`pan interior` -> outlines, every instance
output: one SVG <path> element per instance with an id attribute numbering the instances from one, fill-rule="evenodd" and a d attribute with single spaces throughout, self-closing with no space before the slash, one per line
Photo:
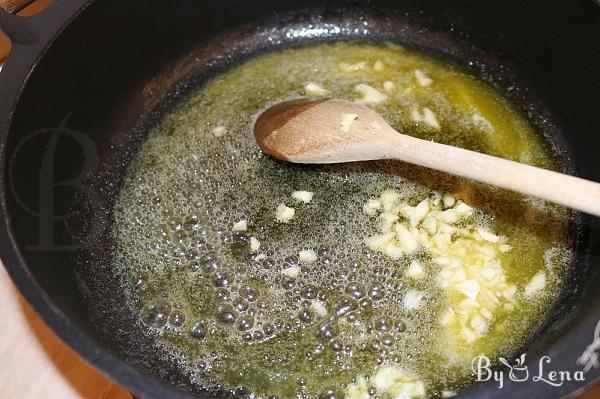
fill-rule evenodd
<path id="1" fill-rule="evenodd" d="M 236 68 L 221 77 L 217 76 L 173 108 L 150 135 L 130 168 L 117 205 L 115 225 L 117 244 L 111 263 L 113 273 L 128 289 L 116 289 L 129 306 L 133 335 L 140 336 L 156 355 L 153 362 L 160 365 L 160 357 L 170 357 L 181 378 L 201 390 L 212 377 L 213 388 L 223 381 L 204 370 L 249 368 L 227 385 L 259 389 L 250 381 L 257 378 L 251 363 L 228 365 L 233 358 L 226 348 L 234 342 L 220 345 L 224 353 L 202 350 L 202 341 L 211 322 L 207 314 L 219 317 L 217 308 L 235 305 L 241 319 L 253 325 L 235 334 L 238 340 L 269 339 L 265 326 L 286 330 L 284 319 L 293 319 L 304 310 L 288 303 L 281 320 L 258 321 L 255 313 L 271 307 L 265 285 L 278 286 L 296 284 L 295 279 L 286 280 L 283 270 L 298 265 L 297 252 L 313 247 L 325 263 L 316 265 L 315 281 L 304 281 L 304 287 L 290 287 L 287 295 L 302 295 L 303 288 L 312 287 L 330 297 L 322 300 L 334 307 L 348 298 L 347 286 L 355 284 L 358 291 L 382 283 L 365 277 L 374 263 L 383 265 L 383 274 L 400 272 L 388 259 L 370 251 L 348 252 L 348 248 L 360 248 L 366 231 L 377 231 L 377 224 L 362 215 L 362 204 L 389 188 L 396 188 L 408 202 L 432 194 L 431 190 L 455 193 L 493 218 L 493 226 L 513 240 L 514 257 L 503 260 L 514 265 L 515 281 L 524 287 L 534 273 L 518 273 L 517 264 L 525 258 L 545 269 L 543 253 L 567 254 L 560 248 L 571 247 L 567 214 L 560 207 L 542 207 L 513 195 L 413 167 L 386 162 L 320 168 L 285 165 L 261 156 L 251 141 L 252 117 L 268 103 L 304 93 L 304 85 L 316 77 L 337 96 L 353 98 L 356 84 L 380 85 L 389 78 L 405 90 L 420 83 L 406 82 L 408 74 L 393 69 L 404 68 L 413 76 L 414 70 L 423 67 L 463 104 L 458 107 L 469 112 L 485 103 L 469 97 L 474 91 L 491 89 L 470 81 L 459 67 L 447 67 L 442 61 L 392 45 L 371 46 L 364 43 L 339 43 L 298 49 L 249 61 L 250 65 Z M 488 107 L 508 106 L 508 113 L 494 122 L 500 141 L 485 139 L 487 126 L 477 122 L 466 136 L 447 128 L 443 135 L 422 124 L 410 133 L 516 159 L 551 168 L 558 166 L 548 143 L 544 144 L 517 111 L 497 97 Z M 380 358 L 385 364 L 396 358 L 405 370 L 426 369 L 410 358 L 419 358 L 412 340 L 427 341 L 432 334 L 418 335 L 421 325 L 414 320 L 439 318 L 440 309 L 428 309 L 419 313 L 405 313 L 391 324 L 400 327 L 402 338 L 378 332 L 376 341 L 399 339 L 404 350 L 395 353 L 393 343 Z M 273 196 L 286 203 L 291 191 L 306 189 L 316 192 L 317 198 L 306 210 L 309 219 L 291 225 L 273 222 Z M 435 392 L 458 389 L 467 379 L 464 366 L 444 370 L 448 381 L 439 380 L 440 370 L 430 367 L 431 377 L 424 377 Z M 526 342 L 519 330 L 536 331 L 550 308 L 537 311 L 530 324 L 505 325 L 516 333 L 499 345 L 501 353 L 511 353 Z M 412 108 L 403 95 L 399 103 L 378 109 L 400 130 L 410 129 L 408 116 L 398 115 L 397 108 Z M 303 341 L 293 334 L 314 335 L 322 325 L 304 320 L 313 327 L 295 329 L 293 325 L 276 338 L 286 348 Z M 344 63 L 353 67 L 364 61 L 370 71 L 379 60 L 389 71 L 378 77 L 354 71 L 339 75 Z M 317 389 L 308 383 L 298 385 L 295 380 L 306 379 L 299 370 L 311 369 L 309 358 L 289 379 L 289 390 L 278 394 L 288 397 L 294 389 Z M 260 236 L 267 260 L 256 260 L 258 253 L 248 252 L 251 234 Z M 387 288 L 398 301 L 406 293 L 400 275 L 391 279 Z M 247 233 L 234 233 L 229 227 L 246 217 L 254 224 Z M 244 300 L 244 290 L 264 295 L 254 308 Z M 522 146 L 515 146 L 516 136 L 503 137 L 502 131 L 523 131 Z M 568 271 L 554 265 L 553 285 L 568 275 Z M 250 351 L 242 356 L 246 359 L 282 356 Z M 435 98 L 439 91 L 424 104 L 438 110 L 443 102 Z M 344 350 L 356 358 L 361 350 L 339 342 Z M 474 345 L 468 354 L 499 350 Z M 516 319 L 525 320 L 533 308 L 522 308 Z M 558 296 L 537 298 L 538 304 L 551 304 Z M 241 280 L 243 284 L 232 291 L 227 280 Z M 317 287 L 322 279 L 336 281 L 331 287 Z M 446 69 L 449 75 L 461 76 L 465 81 L 442 78 Z M 347 380 L 357 377 L 357 369 L 349 368 Z M 314 349 L 302 346 L 296 349 L 303 355 Z M 554 244 L 547 246 L 534 244 L 537 238 Z M 156 318 L 156 310 L 163 311 L 164 323 Z M 314 318 L 314 310 L 306 309 L 304 316 Z M 362 320 L 366 328 L 379 320 Z M 216 131 L 223 126 L 229 131 L 223 136 Z M 344 389 L 334 378 L 329 384 Z M 430 356 L 419 359 L 430 365 Z M 226 95 L 236 91 L 235 101 Z M 343 314 L 346 325 L 352 315 Z M 139 323 L 139 313 L 147 324 Z M 378 344 L 364 341 L 366 347 Z M 236 330 L 237 325 L 221 331 Z"/>

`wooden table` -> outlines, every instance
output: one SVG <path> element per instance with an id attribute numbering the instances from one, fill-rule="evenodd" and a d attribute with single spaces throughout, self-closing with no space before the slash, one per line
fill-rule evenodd
<path id="1" fill-rule="evenodd" d="M 131 395 L 125 390 L 103 376 L 71 350 L 46 326 L 23 298 L 10 279 L 4 267 L 0 265 L 0 398 L 5 399 L 131 399 Z"/>

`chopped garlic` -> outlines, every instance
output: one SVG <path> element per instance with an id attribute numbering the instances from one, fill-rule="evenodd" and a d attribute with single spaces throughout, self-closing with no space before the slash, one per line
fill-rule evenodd
<path id="1" fill-rule="evenodd" d="M 428 199 L 421 201 L 416 207 L 406 206 L 401 208 L 401 213 L 410 220 L 411 226 L 416 227 L 429 212 L 430 208 Z"/>
<path id="2" fill-rule="evenodd" d="M 465 216 L 471 216 L 473 213 L 473 208 L 463 202 L 459 202 L 455 209 L 460 215 Z"/>
<path id="3" fill-rule="evenodd" d="M 424 384 L 415 377 L 407 373 L 397 366 L 388 365 L 378 369 L 376 373 L 371 379 L 371 381 L 377 390 L 378 396 L 390 397 L 400 399 L 406 399 L 419 398 L 425 396 L 425 389 Z"/>
<path id="4" fill-rule="evenodd" d="M 382 103 L 388 99 L 387 95 L 370 86 L 366 84 L 359 84 L 355 86 L 355 91 L 361 94 L 361 98 L 355 100 L 358 104 L 369 105 L 374 106 Z"/>
<path id="5" fill-rule="evenodd" d="M 317 258 L 317 254 L 314 250 L 308 249 L 310 250 L 303 250 L 299 252 L 299 261 L 303 263 L 310 263 L 314 262 Z"/>
<path id="6" fill-rule="evenodd" d="M 478 295 L 480 291 L 480 285 L 478 281 L 473 279 L 469 279 L 471 280 L 466 280 L 461 282 L 457 287 L 458 290 L 471 299 L 475 299 Z"/>
<path id="7" fill-rule="evenodd" d="M 389 93 L 393 92 L 395 88 L 395 84 L 393 82 L 389 81 L 385 81 L 383 84 L 383 87 L 385 91 Z"/>
<path id="8" fill-rule="evenodd" d="M 380 199 L 385 209 L 389 209 L 388 205 L 393 205 L 399 198 L 399 193 L 394 190 L 386 190 L 381 194 Z"/>
<path id="9" fill-rule="evenodd" d="M 392 242 L 387 243 L 384 248 L 384 253 L 389 257 L 393 259 L 398 259 L 402 257 L 405 253 L 406 251 L 392 240 Z"/>
<path id="10" fill-rule="evenodd" d="M 306 84 L 305 83 L 304 90 L 306 95 L 319 96 L 324 96 L 326 95 L 330 92 L 321 86 L 317 84 L 310 82 Z"/>
<path id="11" fill-rule="evenodd" d="M 465 281 L 467 278 L 466 274 L 464 269 L 460 268 L 453 272 L 450 278 L 450 283 L 459 283 Z"/>
<path id="12" fill-rule="evenodd" d="M 485 318 L 489 320 L 490 320 L 494 317 L 493 316 L 492 312 L 485 308 L 480 310 L 480 314 Z"/>
<path id="13" fill-rule="evenodd" d="M 384 248 L 389 241 L 393 239 L 396 234 L 397 233 L 391 232 L 389 233 L 372 237 L 367 240 L 367 246 L 372 250 L 376 250 Z"/>
<path id="14" fill-rule="evenodd" d="M 399 216 L 397 214 L 389 212 L 385 212 L 380 215 L 382 229 L 386 230 L 386 232 L 391 230 L 395 222 L 399 220 Z"/>
<path id="15" fill-rule="evenodd" d="M 480 275 L 488 281 L 493 282 L 497 279 L 498 279 L 502 271 L 495 268 L 489 267 L 485 267 L 480 271 Z"/>
<path id="16" fill-rule="evenodd" d="M 434 235 L 436 233 L 437 229 L 437 220 L 434 216 L 430 216 L 425 218 L 422 224 L 422 225 L 430 235 Z"/>
<path id="17" fill-rule="evenodd" d="M 250 237 L 250 247 L 251 251 L 255 252 L 259 250 L 261 245 L 260 241 L 254 237 Z"/>
<path id="18" fill-rule="evenodd" d="M 403 305 L 406 310 L 416 310 L 421 306 L 423 297 L 424 297 L 424 293 L 420 291 L 410 289 L 405 295 L 403 299 Z"/>
<path id="19" fill-rule="evenodd" d="M 284 203 L 280 203 L 282 204 L 279 204 L 276 210 L 276 219 L 281 222 L 287 222 L 293 219 L 295 215 L 295 209 L 293 208 L 287 207 Z"/>
<path id="20" fill-rule="evenodd" d="M 313 192 L 305 191 L 295 191 L 291 193 L 292 198 L 293 198 L 299 201 L 301 201 L 305 203 L 309 203 L 312 199 L 314 195 L 314 193 Z"/>
<path id="21" fill-rule="evenodd" d="M 255 258 L 256 261 L 260 261 L 265 259 L 267 258 L 266 254 L 262 253 L 260 254 L 258 254 Z"/>
<path id="22" fill-rule="evenodd" d="M 378 216 L 380 223 L 380 234 L 366 240 L 370 249 L 382 252 L 391 258 L 398 259 L 421 247 L 431 255 L 432 262 L 440 266 L 437 278 L 439 286 L 448 291 L 449 306 L 439 319 L 439 323 L 446 327 L 443 333 L 450 340 L 461 340 L 465 343 L 472 343 L 487 334 L 494 319 L 494 311 L 501 307 L 508 309 L 513 308 L 516 287 L 508 282 L 498 255 L 506 241 L 505 237 L 499 236 L 477 224 L 473 218 L 474 209 L 452 195 L 437 195 L 420 202 L 416 207 L 401 202 L 399 193 L 393 190 L 385 190 L 378 199 L 371 199 L 364 207 L 365 212 Z M 406 277 L 418 278 L 424 274 L 422 267 L 417 260 L 413 260 L 405 272 Z M 416 307 L 420 305 L 419 291 L 408 293 L 404 300 L 404 307 Z"/>
<path id="23" fill-rule="evenodd" d="M 325 303 L 319 300 L 313 299 L 311 302 L 310 307 L 320 316 L 326 316 L 327 314 L 327 309 Z"/>
<path id="24" fill-rule="evenodd" d="M 457 222 L 461 219 L 461 215 L 457 212 L 455 208 L 451 208 L 439 213 L 438 218 L 439 221 L 447 223 L 453 224 Z"/>
<path id="25" fill-rule="evenodd" d="M 470 324 L 473 329 L 480 335 L 485 335 L 487 332 L 489 326 L 487 322 L 481 315 L 477 314 L 476 314 L 471 317 Z"/>
<path id="26" fill-rule="evenodd" d="M 341 118 L 340 129 L 341 131 L 346 132 L 346 133 L 350 131 L 350 128 L 355 119 L 357 119 L 358 115 L 353 113 L 349 113 L 347 114 L 342 114 Z"/>
<path id="27" fill-rule="evenodd" d="M 432 110 L 424 106 L 423 111 L 423 122 L 436 129 L 440 129 L 441 128 L 437 120 L 435 115 Z"/>
<path id="28" fill-rule="evenodd" d="M 453 391 L 443 390 L 442 393 L 442 398 L 445 399 L 454 397 L 458 395 L 457 393 Z"/>
<path id="29" fill-rule="evenodd" d="M 414 73 L 417 81 L 419 85 L 425 87 L 430 86 L 433 82 L 432 78 L 427 77 L 425 73 L 419 69 L 415 69 Z"/>
<path id="30" fill-rule="evenodd" d="M 442 198 L 443 203 L 445 208 L 450 208 L 454 206 L 456 202 L 456 200 L 454 196 L 449 194 L 445 194 Z"/>
<path id="31" fill-rule="evenodd" d="M 476 126 L 480 128 L 485 132 L 490 133 L 494 131 L 494 129 L 491 123 L 479 113 L 475 113 L 472 115 L 472 119 Z"/>
<path id="32" fill-rule="evenodd" d="M 500 237 L 481 228 L 478 228 L 477 231 L 483 240 L 488 241 L 493 243 L 497 243 L 499 241 Z"/>
<path id="33" fill-rule="evenodd" d="M 299 266 L 292 266 L 288 268 L 282 270 L 281 273 L 289 277 L 295 278 L 296 277 L 299 275 L 300 271 L 301 270 Z"/>
<path id="34" fill-rule="evenodd" d="M 410 231 L 402 224 L 396 224 L 396 237 L 398 241 L 400 246 L 404 251 L 408 253 L 413 252 L 418 248 L 418 243 L 414 234 Z"/>
<path id="35" fill-rule="evenodd" d="M 529 298 L 533 297 L 539 293 L 545 288 L 546 282 L 546 276 L 545 272 L 538 272 L 530 281 L 525 288 L 525 296 Z"/>
<path id="36" fill-rule="evenodd" d="M 348 384 L 344 392 L 344 399 L 369 399 L 370 397 L 368 392 L 368 388 L 367 383 L 364 377 L 359 377 L 355 383 Z"/>
<path id="37" fill-rule="evenodd" d="M 359 62 L 352 64 L 346 62 L 342 62 L 338 64 L 338 70 L 345 73 L 354 72 L 362 70 L 367 68 L 367 63 L 365 62 Z"/>
<path id="38" fill-rule="evenodd" d="M 376 60 L 373 66 L 373 68 L 375 71 L 379 71 L 383 70 L 384 66 L 383 62 L 380 60 Z"/>
<path id="39" fill-rule="evenodd" d="M 212 129 L 212 132 L 215 137 L 221 137 L 225 135 L 227 131 L 227 130 L 225 126 L 219 126 Z"/>
<path id="40" fill-rule="evenodd" d="M 467 343 L 471 343 L 475 341 L 477 338 L 477 337 L 471 329 L 467 327 L 463 327 L 460 332 L 461 332 L 462 336 Z"/>
<path id="41" fill-rule="evenodd" d="M 367 203 L 363 206 L 363 212 L 370 216 L 374 216 L 377 212 L 380 208 L 381 209 L 382 205 L 380 201 L 376 199 L 369 199 Z"/>
<path id="42" fill-rule="evenodd" d="M 442 129 L 435 115 L 431 109 L 425 106 L 422 113 L 415 109 L 411 110 L 411 116 L 414 121 L 418 123 L 423 122 L 433 128 L 437 130 Z"/>
<path id="43" fill-rule="evenodd" d="M 456 319 L 456 315 L 453 309 L 449 308 L 446 312 L 443 313 L 439 321 L 441 326 L 447 326 L 453 323 L 454 323 L 455 319 Z"/>
<path id="44" fill-rule="evenodd" d="M 424 272 L 423 268 L 421 264 L 418 260 L 412 260 L 410 264 L 405 273 L 405 275 L 412 278 L 417 279 L 421 278 L 424 274 Z"/>
<path id="45" fill-rule="evenodd" d="M 235 231 L 246 231 L 247 229 L 247 221 L 245 220 L 241 220 L 233 224 L 232 230 Z"/>

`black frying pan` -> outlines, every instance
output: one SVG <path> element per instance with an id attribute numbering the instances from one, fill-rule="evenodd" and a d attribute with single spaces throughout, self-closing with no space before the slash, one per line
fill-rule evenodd
<path id="1" fill-rule="evenodd" d="M 593 0 L 572 2 L 463 1 L 256 1 L 224 0 L 219 2 L 135 0 L 57 1 L 41 14 L 24 20 L 0 11 L 0 25 L 13 41 L 13 50 L 0 76 L 0 157 L 1 253 L 5 266 L 21 291 L 52 329 L 89 362 L 142 398 L 175 398 L 208 397 L 180 373 L 175 360 L 149 350 L 152 345 L 131 327 L 132 315 L 120 307 L 121 294 L 114 288 L 110 257 L 111 208 L 125 167 L 148 130 L 166 109 L 197 84 L 233 64 L 262 52 L 312 41 L 353 39 L 388 40 L 426 49 L 449 58 L 490 82 L 521 106 L 554 145 L 564 162 L 564 170 L 600 182 L 600 124 L 598 95 L 600 88 L 600 6 Z M 577 360 L 592 341 L 600 315 L 598 260 L 600 229 L 597 220 L 581 215 L 575 227 L 577 261 L 566 288 L 548 320 L 526 348 L 531 376 L 537 375 L 540 357 L 548 354 L 553 361 L 544 370 L 581 371 Z M 556 398 L 572 394 L 600 377 L 600 370 L 593 367 L 585 374 L 585 381 L 565 381 L 560 387 L 531 379 L 526 382 L 507 381 L 501 390 L 495 381 L 477 384 L 459 397 L 467 398 L 532 397 Z"/>

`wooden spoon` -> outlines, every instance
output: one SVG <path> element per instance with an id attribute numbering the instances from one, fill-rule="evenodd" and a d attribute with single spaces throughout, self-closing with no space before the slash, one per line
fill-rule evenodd
<path id="1" fill-rule="evenodd" d="M 377 112 L 367 107 L 348 101 L 333 99 L 316 100 L 295 100 L 278 104 L 266 110 L 257 120 L 254 129 L 256 141 L 265 152 L 279 159 L 296 163 L 334 163 L 386 159 L 395 159 L 468 178 L 553 202 L 600 217 L 600 184 L 595 182 L 487 155 L 402 134 L 393 129 Z"/>

